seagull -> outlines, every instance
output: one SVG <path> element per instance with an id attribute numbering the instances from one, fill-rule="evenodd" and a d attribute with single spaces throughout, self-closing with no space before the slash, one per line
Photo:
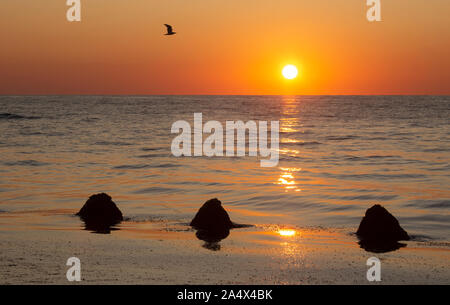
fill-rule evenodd
<path id="1" fill-rule="evenodd" d="M 165 24 L 164 24 L 167 28 L 167 33 L 163 35 L 173 35 L 177 33 L 172 31 L 174 30 L 173 29 L 171 25 Z"/>

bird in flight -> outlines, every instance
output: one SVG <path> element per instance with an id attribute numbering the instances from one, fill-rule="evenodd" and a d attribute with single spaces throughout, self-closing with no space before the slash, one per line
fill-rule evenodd
<path id="1" fill-rule="evenodd" d="M 172 26 L 168 24 L 164 24 L 167 28 L 167 33 L 163 35 L 173 35 L 177 33 L 172 31 L 174 30 L 173 29 Z"/>

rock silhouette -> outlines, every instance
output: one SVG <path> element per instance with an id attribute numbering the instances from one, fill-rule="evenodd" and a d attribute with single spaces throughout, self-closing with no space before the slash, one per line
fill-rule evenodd
<path id="1" fill-rule="evenodd" d="M 84 205 L 76 215 L 80 217 L 85 223 L 86 229 L 94 231 L 98 233 L 109 233 L 112 227 L 123 220 L 122 212 L 118 208 L 112 200 L 110 196 L 104 193 L 102 193 L 93 195 L 88 199 Z"/>
<path id="2" fill-rule="evenodd" d="M 240 225 L 232 222 L 228 214 L 222 206 L 220 201 L 216 198 L 209 200 L 203 204 L 191 222 L 190 225 L 197 230 L 196 237 L 201 240 L 205 241 L 204 247 L 210 250 L 214 250 L 215 251 L 220 250 L 220 246 L 219 242 L 223 239 L 227 238 L 232 228 L 246 227 L 248 225 Z"/>
<path id="3" fill-rule="evenodd" d="M 397 242 L 401 240 L 409 240 L 410 238 L 406 231 L 401 227 L 397 219 L 383 207 L 377 204 L 368 209 L 365 214 L 356 233 L 360 240 L 359 244 L 364 249 L 371 252 L 386 252 L 396 250 L 406 245 Z"/>
<path id="4" fill-rule="evenodd" d="M 218 231 L 228 230 L 234 227 L 234 225 L 231 220 L 228 214 L 222 206 L 220 201 L 216 198 L 207 201 L 203 205 L 199 210 L 189 225 L 199 230 Z"/>

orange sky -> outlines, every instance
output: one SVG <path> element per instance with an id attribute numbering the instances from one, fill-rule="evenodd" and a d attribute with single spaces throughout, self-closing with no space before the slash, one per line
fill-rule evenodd
<path id="1" fill-rule="evenodd" d="M 450 0 L 382 0 L 382 22 L 369 23 L 366 19 L 366 0 L 163 0 L 82 0 L 82 20 L 79 24 L 66 22 L 66 0 L 1 0 L 0 7 L 0 94 L 450 94 Z M 300 69 L 300 77 L 289 81 L 281 78 L 281 70 L 284 64 L 296 64 Z M 178 35 L 164 36 L 164 23 L 171 23 Z"/>

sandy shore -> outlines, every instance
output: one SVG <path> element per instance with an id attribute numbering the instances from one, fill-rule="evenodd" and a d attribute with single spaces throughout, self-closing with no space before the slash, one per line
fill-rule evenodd
<path id="1" fill-rule="evenodd" d="M 3 228 L 0 232 L 0 284 L 70 284 L 65 275 L 68 268 L 65 263 L 69 257 L 77 256 L 81 261 L 82 284 L 288 284 L 370 284 L 366 278 L 366 259 L 376 255 L 382 262 L 381 284 L 450 284 L 450 247 L 449 243 L 410 241 L 405 247 L 393 252 L 377 254 L 367 252 L 360 248 L 350 229 L 289 228 L 285 231 L 278 225 L 260 225 L 249 228 L 232 230 L 230 236 L 220 242 L 220 249 L 215 251 L 208 249 L 203 241 L 197 239 L 194 232 L 185 224 L 162 221 L 124 222 L 117 231 L 107 234 L 95 234 L 81 229 L 79 219 L 67 215 L 67 211 L 49 211 L 29 214 L 0 213 L 0 222 Z M 56 223 L 50 227 L 45 220 L 48 216 L 57 219 Z M 59 223 L 70 224 L 63 227 Z"/>

